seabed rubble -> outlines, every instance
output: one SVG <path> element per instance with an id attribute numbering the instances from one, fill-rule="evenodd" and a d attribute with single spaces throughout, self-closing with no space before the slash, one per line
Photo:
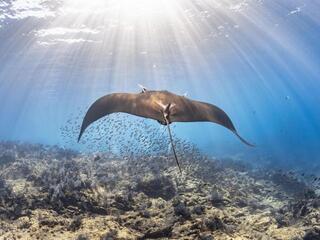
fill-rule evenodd
<path id="1" fill-rule="evenodd" d="M 285 172 L 268 169 L 257 169 L 232 159 L 216 160 L 195 151 L 187 152 L 181 160 L 183 167 L 183 174 L 179 173 L 172 156 L 157 156 L 121 157 L 106 153 L 92 154 L 83 154 L 53 146 L 35 145 L 2 141 L 0 145 L 0 239 L 73 239 L 77 240 L 146 239 L 192 239 L 207 240 L 250 239 L 309 240 L 320 239 L 320 197 L 313 187 Z"/>

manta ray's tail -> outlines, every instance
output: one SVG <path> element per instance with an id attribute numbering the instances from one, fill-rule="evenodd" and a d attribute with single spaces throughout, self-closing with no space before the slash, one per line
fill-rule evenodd
<path id="1" fill-rule="evenodd" d="M 251 147 L 255 147 L 256 146 L 250 143 L 240 136 L 236 130 L 232 130 L 233 133 L 245 144 Z"/>
<path id="2" fill-rule="evenodd" d="M 175 159 L 181 175 L 182 172 L 181 168 L 176 152 L 175 147 L 173 141 L 172 135 L 169 123 L 167 121 L 167 125 L 166 123 L 168 131 L 171 144 Z"/>

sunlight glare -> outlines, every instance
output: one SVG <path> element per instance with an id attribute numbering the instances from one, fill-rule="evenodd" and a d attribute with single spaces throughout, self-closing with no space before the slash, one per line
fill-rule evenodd
<path id="1" fill-rule="evenodd" d="M 111 0 L 107 1 L 101 0 L 89 0 L 91 1 L 83 0 L 69 0 L 65 2 L 63 9 L 64 13 L 87 14 L 118 14 L 125 18 L 138 19 L 144 19 L 164 16 L 168 12 L 169 8 L 175 4 L 176 0 L 133 0 Z"/>

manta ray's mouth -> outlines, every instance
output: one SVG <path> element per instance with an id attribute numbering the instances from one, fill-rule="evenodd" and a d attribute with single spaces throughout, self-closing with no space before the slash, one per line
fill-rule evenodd
<path id="1" fill-rule="evenodd" d="M 167 122 L 158 120 L 156 121 L 162 125 L 166 126 L 167 124 Z M 171 124 L 171 122 L 168 123 Z"/>

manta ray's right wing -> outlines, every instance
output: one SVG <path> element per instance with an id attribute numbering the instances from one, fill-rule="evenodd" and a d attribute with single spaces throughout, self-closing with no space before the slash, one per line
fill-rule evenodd
<path id="1" fill-rule="evenodd" d="M 188 122 L 207 121 L 215 123 L 221 125 L 225 127 L 231 131 L 244 143 L 250 146 L 254 146 L 241 137 L 238 133 L 231 120 L 227 114 L 223 110 L 216 106 L 212 104 L 191 100 L 185 97 L 181 97 L 175 101 L 179 103 L 174 107 L 171 117 L 170 115 L 170 120 L 173 122 Z"/>

